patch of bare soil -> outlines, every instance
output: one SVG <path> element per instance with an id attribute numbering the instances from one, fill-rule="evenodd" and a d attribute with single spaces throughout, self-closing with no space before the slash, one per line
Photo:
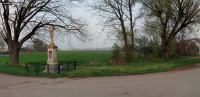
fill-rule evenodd
<path id="1" fill-rule="evenodd" d="M 9 56 L 9 54 L 5 54 L 7 55 L 0 55 L 1 56 Z"/>
<path id="2" fill-rule="evenodd" d="M 200 56 L 197 56 L 193 57 L 188 57 L 191 59 L 199 59 L 200 57 Z"/>
<path id="3" fill-rule="evenodd" d="M 181 71 L 191 69 L 199 66 L 197 65 L 200 65 L 200 63 L 196 63 L 196 64 L 184 66 L 176 69 L 167 71 L 168 72 Z"/>

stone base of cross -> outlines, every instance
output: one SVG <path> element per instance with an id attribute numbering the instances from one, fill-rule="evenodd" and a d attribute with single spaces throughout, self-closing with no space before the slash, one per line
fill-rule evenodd
<path id="1" fill-rule="evenodd" d="M 57 56 L 57 46 L 53 45 L 48 45 L 47 48 L 48 54 L 48 58 L 47 62 L 48 66 L 44 67 L 47 69 L 45 71 L 49 70 L 49 73 L 58 73 L 58 65 L 57 61 L 58 63 Z"/>

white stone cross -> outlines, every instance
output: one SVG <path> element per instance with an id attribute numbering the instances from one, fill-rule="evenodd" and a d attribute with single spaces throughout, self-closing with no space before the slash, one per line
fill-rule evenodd
<path id="1" fill-rule="evenodd" d="M 51 41 L 50 45 L 54 45 L 54 37 L 53 39 L 54 35 L 54 32 L 52 32 L 56 29 L 51 25 L 49 28 L 50 32 Z"/>

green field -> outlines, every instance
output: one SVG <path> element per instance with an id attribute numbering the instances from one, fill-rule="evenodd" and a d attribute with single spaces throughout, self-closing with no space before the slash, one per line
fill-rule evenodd
<path id="1" fill-rule="evenodd" d="M 36 76 L 57 77 L 66 77 L 87 76 L 101 76 L 118 75 L 122 75 L 127 74 L 125 75 L 134 74 L 141 74 L 148 73 L 165 71 L 178 68 L 183 66 L 186 65 L 191 65 L 200 62 L 200 59 L 191 59 L 187 57 L 181 57 L 173 59 L 164 59 L 166 60 L 160 59 L 153 59 L 149 60 L 141 59 L 137 59 L 137 53 L 133 54 L 135 55 L 135 59 L 133 63 L 125 63 L 118 65 L 116 65 L 110 64 L 108 60 L 110 60 L 112 56 L 112 52 L 110 51 L 60 51 L 57 53 L 57 57 L 58 61 L 76 61 L 77 63 L 77 70 L 68 72 L 63 72 L 60 74 L 45 74 L 27 73 L 26 70 L 25 63 L 30 62 L 46 61 L 47 59 L 47 53 L 45 52 L 37 52 L 20 54 L 19 57 L 20 65 L 16 66 L 14 66 L 10 65 L 10 57 L 8 56 L 0 56 L 0 72 L 16 75 L 31 76 Z"/>

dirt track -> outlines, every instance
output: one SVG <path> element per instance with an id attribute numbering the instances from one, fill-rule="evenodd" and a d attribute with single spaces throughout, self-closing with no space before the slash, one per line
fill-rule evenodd
<path id="1" fill-rule="evenodd" d="M 100 77 L 78 78 L 55 78 L 57 79 L 50 78 L 28 77 L 23 77 L 4 74 L 0 74 L 0 97 L 200 97 L 200 92 L 199 94 L 200 88 L 200 63 L 189 69 L 181 69 L 179 70 L 160 73 L 156 73 L 140 75 L 121 76 L 107 77 Z"/>
<path id="2" fill-rule="evenodd" d="M 9 54 L 5 54 L 7 55 L 0 55 L 1 56 L 9 56 Z"/>

